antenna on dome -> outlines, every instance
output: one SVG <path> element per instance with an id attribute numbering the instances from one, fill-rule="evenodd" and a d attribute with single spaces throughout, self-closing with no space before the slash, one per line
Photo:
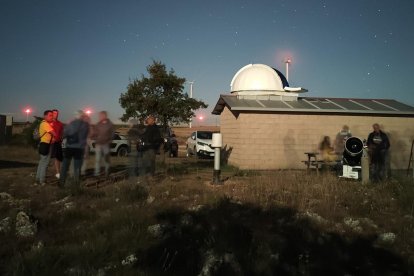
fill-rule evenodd
<path id="1" fill-rule="evenodd" d="M 190 84 L 190 98 L 194 97 L 193 96 L 193 86 L 195 81 L 194 80 L 192 81 L 186 82 Z M 189 128 L 192 128 L 192 124 L 191 119 L 189 123 Z"/>
<path id="2" fill-rule="evenodd" d="M 289 65 L 291 62 L 291 57 L 290 59 L 289 57 L 285 59 L 286 69 L 286 80 L 289 81 Z"/>

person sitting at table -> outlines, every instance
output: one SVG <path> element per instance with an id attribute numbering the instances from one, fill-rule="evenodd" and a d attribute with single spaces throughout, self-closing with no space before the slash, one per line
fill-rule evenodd
<path id="1" fill-rule="evenodd" d="M 331 144 L 330 137 L 325 135 L 319 147 L 320 153 L 321 156 L 323 161 L 327 162 L 331 162 L 336 160 L 337 157 L 333 148 Z"/>

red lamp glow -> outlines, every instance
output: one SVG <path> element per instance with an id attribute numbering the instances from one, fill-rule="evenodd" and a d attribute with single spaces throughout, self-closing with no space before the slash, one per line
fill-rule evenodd
<path id="1" fill-rule="evenodd" d="M 33 111 L 29 108 L 27 108 L 23 111 L 26 113 L 26 122 L 30 121 L 28 119 L 29 114 Z"/>

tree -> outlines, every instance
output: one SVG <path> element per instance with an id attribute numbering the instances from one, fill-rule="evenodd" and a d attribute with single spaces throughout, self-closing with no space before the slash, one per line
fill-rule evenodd
<path id="1" fill-rule="evenodd" d="M 201 108 L 207 108 L 207 104 L 201 101 L 191 98 L 185 93 L 183 93 L 185 78 L 181 78 L 175 75 L 173 68 L 167 73 L 166 66 L 159 61 L 155 61 L 150 65 L 146 67 L 150 77 L 141 76 L 141 79 L 135 79 L 131 81 L 127 87 L 127 91 L 120 96 L 119 102 L 125 113 L 120 119 L 125 122 L 131 118 L 143 119 L 150 114 L 156 115 L 163 125 L 182 123 L 186 123 L 190 122 L 191 118 L 195 116 L 194 110 Z"/>

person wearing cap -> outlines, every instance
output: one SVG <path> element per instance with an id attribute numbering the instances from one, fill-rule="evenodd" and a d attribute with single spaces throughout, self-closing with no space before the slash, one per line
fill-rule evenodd
<path id="1" fill-rule="evenodd" d="M 137 149 L 140 154 L 140 159 L 138 163 L 139 168 L 138 169 L 140 177 L 147 175 L 154 176 L 155 172 L 155 164 L 156 154 L 163 140 L 160 132 L 158 127 L 155 123 L 155 118 L 152 114 L 146 118 L 146 126 L 144 131 L 141 137 L 141 143 Z"/>
<path id="2" fill-rule="evenodd" d="M 94 131 L 92 136 L 95 141 L 95 176 L 100 176 L 101 162 L 103 159 L 105 170 L 105 176 L 109 176 L 110 162 L 110 145 L 112 141 L 114 133 L 114 126 L 110 119 L 109 119 L 106 111 L 100 111 L 99 114 L 99 122 L 95 126 Z"/>
<path id="3" fill-rule="evenodd" d="M 59 187 L 64 188 L 67 174 L 72 158 L 74 161 L 74 173 L 75 187 L 79 188 L 80 180 L 80 176 L 82 163 L 84 154 L 84 150 L 86 146 L 89 129 L 89 125 L 83 118 L 84 114 L 83 111 L 76 111 L 74 120 L 73 120 L 64 127 L 63 136 L 65 143 L 65 147 L 63 151 L 63 160 L 61 168 L 61 173 L 59 183 Z"/>

